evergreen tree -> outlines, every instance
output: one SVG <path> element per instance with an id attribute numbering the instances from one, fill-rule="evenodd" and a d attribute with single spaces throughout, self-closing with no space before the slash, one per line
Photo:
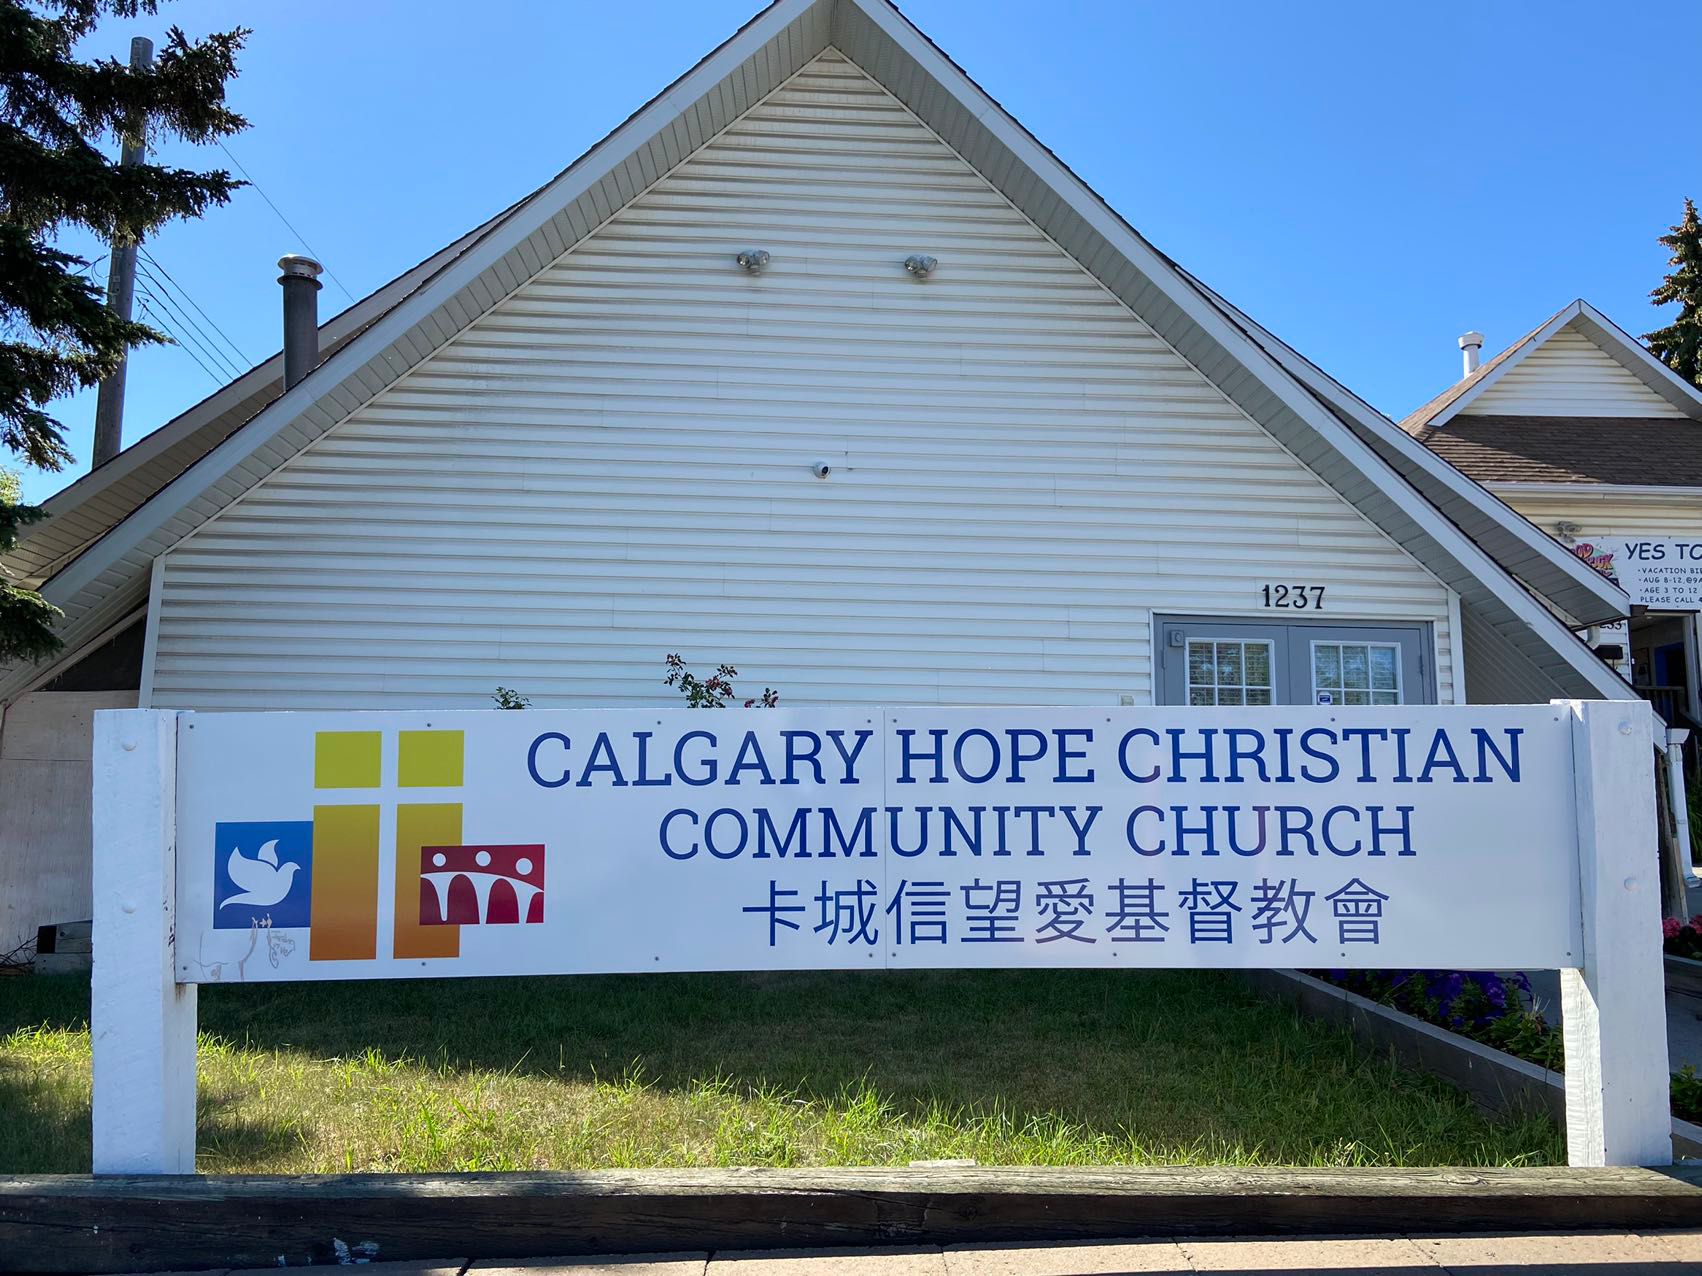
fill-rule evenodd
<path id="1" fill-rule="evenodd" d="M 0 566 L 0 663 L 21 658 L 33 659 L 50 653 L 56 645 L 51 632 L 52 620 L 56 610 L 36 593 L 18 588 L 11 583 L 4 568 Z M 42 516 L 38 508 L 19 504 L 20 484 L 16 473 L 0 468 L 0 557 L 16 544 L 18 529 Z M 41 635 L 47 636 L 44 644 L 40 639 Z"/>
<path id="2" fill-rule="evenodd" d="M 102 289 L 87 276 L 91 263 L 57 246 L 64 231 L 82 230 L 108 242 L 116 235 L 135 242 L 174 218 L 199 216 L 240 186 L 223 170 L 199 172 L 144 162 L 123 168 L 104 152 L 125 137 L 207 143 L 241 131 L 247 123 L 225 105 L 225 89 L 248 31 L 241 28 L 191 41 L 174 25 L 153 68 L 138 72 L 114 58 L 79 60 L 75 51 L 104 15 L 128 18 L 157 12 L 157 0 L 0 0 L 0 444 L 36 467 L 58 471 L 71 460 L 60 423 L 46 410 L 54 400 L 103 381 L 131 348 L 169 339 L 146 325 L 122 320 L 105 306 Z M 52 630 L 53 607 L 0 574 L 0 663 L 49 655 L 61 645 Z M 40 510 L 19 504 L 16 482 L 0 487 L 0 554 L 15 544 L 19 528 L 40 517 Z"/>
<path id="3" fill-rule="evenodd" d="M 1672 252 L 1669 263 L 1673 268 L 1666 276 L 1662 284 L 1651 292 L 1652 304 L 1662 306 L 1677 303 L 1681 309 L 1671 324 L 1644 335 L 1643 339 L 1656 356 L 1686 381 L 1702 388 L 1702 224 L 1693 199 L 1685 198 L 1683 219 L 1658 241 Z"/>

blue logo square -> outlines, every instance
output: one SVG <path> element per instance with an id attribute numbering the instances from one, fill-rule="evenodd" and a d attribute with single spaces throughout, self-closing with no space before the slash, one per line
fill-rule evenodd
<path id="1" fill-rule="evenodd" d="M 220 822 L 215 827 L 214 872 L 214 929 L 246 929 L 269 918 L 273 928 L 301 928 L 310 924 L 311 900 L 312 821 L 267 821 L 259 822 Z"/>

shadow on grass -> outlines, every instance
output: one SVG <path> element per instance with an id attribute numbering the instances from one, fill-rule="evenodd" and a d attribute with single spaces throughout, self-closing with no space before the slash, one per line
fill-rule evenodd
<path id="1" fill-rule="evenodd" d="M 1210 1144 L 1247 1149 L 1265 1160 L 1305 1162 L 1399 1126 L 1401 1140 L 1478 1138 L 1489 1128 L 1456 1091 L 1360 1053 L 1342 1031 L 1298 1019 L 1223 972 L 949 971 L 734 975 L 710 974 L 202 986 L 201 1030 L 241 1045 L 322 1059 L 360 1057 L 369 1051 L 454 1073 L 487 1070 L 569 1081 L 614 1080 L 637 1072 L 647 1085 L 677 1092 L 716 1077 L 743 1091 L 778 1090 L 806 1100 L 832 1102 L 857 1087 L 870 1087 L 906 1117 L 919 1119 L 933 1107 L 1000 1110 L 1017 1123 L 1061 1118 L 1093 1134 L 1134 1135 L 1152 1146 Z M 33 1024 L 80 1028 L 87 1014 L 87 984 L 73 979 L 24 979 L 0 984 L 0 1035 Z M 224 1140 L 272 1153 L 296 1136 L 289 1128 L 222 1129 L 204 1097 L 204 1146 Z M 18 1079 L 0 1076 L 0 1109 L 14 1110 Z"/>
<path id="2" fill-rule="evenodd" d="M 87 975 L 57 975 L 41 977 L 28 975 L 0 975 L 0 1040 L 17 1030 L 38 1027 L 68 1031 L 87 1030 L 89 1011 L 89 980 Z"/>
<path id="3" fill-rule="evenodd" d="M 1169 972 L 1064 972 L 934 972 L 644 976 L 400 982 L 384 985 L 305 985 L 203 988 L 202 1028 L 240 1043 L 344 1058 L 365 1048 L 455 1070 L 484 1069 L 571 1080 L 613 1080 L 639 1069 L 646 1084 L 674 1091 L 717 1076 L 752 1090 L 772 1088 L 827 1102 L 865 1083 L 907 1112 L 919 1114 L 931 1105 L 1003 1108 L 1019 1119 L 1056 1113 L 1096 1131 L 1114 1132 L 1172 1089 L 1208 1086 L 1227 1098 L 1245 1083 L 1248 1100 L 1271 1101 L 1271 1064 L 1281 1057 L 1319 1064 L 1321 1084 L 1352 1061 L 1344 1040 L 1257 1000 L 1227 976 Z"/>

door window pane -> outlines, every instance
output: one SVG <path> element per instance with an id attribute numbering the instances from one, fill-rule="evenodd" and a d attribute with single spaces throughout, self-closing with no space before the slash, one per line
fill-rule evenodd
<path id="1" fill-rule="evenodd" d="M 1269 688 L 1273 685 L 1271 669 L 1272 661 L 1272 651 L 1268 643 L 1253 643 L 1247 645 L 1244 654 L 1246 674 L 1246 681 L 1249 687 Z"/>
<path id="2" fill-rule="evenodd" d="M 1242 644 L 1237 642 L 1217 642 L 1216 647 L 1217 669 L 1218 684 L 1224 686 L 1243 686 L 1243 677 Z"/>
<path id="3" fill-rule="evenodd" d="M 1214 654 L 1214 645 L 1209 642 L 1190 642 L 1188 646 L 1188 678 L 1189 686 L 1214 687 L 1216 682 Z M 1191 700 L 1190 703 L 1199 703 Z"/>
<path id="4" fill-rule="evenodd" d="M 1394 705 L 1403 703 L 1398 645 L 1385 643 L 1331 643 L 1315 642 L 1312 646 L 1313 699 L 1315 703 L 1355 705 Z"/>
<path id="5" fill-rule="evenodd" d="M 1398 685 L 1396 650 L 1392 647 L 1384 646 L 1374 646 L 1370 652 L 1371 685 L 1374 690 L 1396 690 Z"/>
<path id="6" fill-rule="evenodd" d="M 1189 705 L 1216 705 L 1271 704 L 1273 699 L 1274 644 L 1267 640 L 1236 641 L 1192 640 L 1188 642 L 1187 669 L 1188 676 L 1187 701 Z"/>
<path id="7" fill-rule="evenodd" d="M 1367 648 L 1361 645 L 1351 645 L 1343 644 L 1341 648 L 1342 682 L 1346 689 L 1369 690 L 1369 661 Z"/>
<path id="8" fill-rule="evenodd" d="M 1339 688 L 1341 684 L 1341 664 L 1339 644 L 1318 643 L 1313 646 L 1314 674 L 1314 682 L 1317 688 Z"/>

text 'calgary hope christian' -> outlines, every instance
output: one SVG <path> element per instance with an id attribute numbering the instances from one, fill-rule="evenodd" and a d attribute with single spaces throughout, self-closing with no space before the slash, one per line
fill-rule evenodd
<path id="1" fill-rule="evenodd" d="M 1399 801 L 1401 786 L 1520 784 L 1520 728 L 1290 727 L 1136 727 L 1103 735 L 1092 728 L 895 729 L 882 741 L 874 730 L 688 730 L 665 743 L 643 729 L 579 738 L 551 730 L 533 738 L 525 760 L 532 783 L 546 789 L 673 788 L 683 799 L 660 818 L 656 845 L 668 859 L 825 859 L 879 856 L 882 844 L 895 857 L 1081 857 L 1101 853 L 1139 856 L 1418 857 L 1424 848 L 1424 829 L 1414 825 L 1415 806 Z M 1055 786 L 1092 785 L 1094 794 L 1127 791 L 1127 804 L 1059 802 Z M 1222 801 L 1166 802 L 1169 785 L 1222 786 Z M 784 790 L 804 786 L 845 795 L 833 805 L 785 803 Z M 752 800 L 686 803 L 683 795 L 695 789 L 754 790 Z M 1383 800 L 1357 803 L 1339 800 L 1343 784 L 1373 788 Z M 1051 788 L 1052 801 L 1021 802 L 1023 785 Z M 1307 791 L 1324 785 L 1338 801 L 1307 801 Z M 890 796 L 912 791 L 918 800 L 894 805 Z M 860 804 L 858 788 L 883 798 Z"/>

